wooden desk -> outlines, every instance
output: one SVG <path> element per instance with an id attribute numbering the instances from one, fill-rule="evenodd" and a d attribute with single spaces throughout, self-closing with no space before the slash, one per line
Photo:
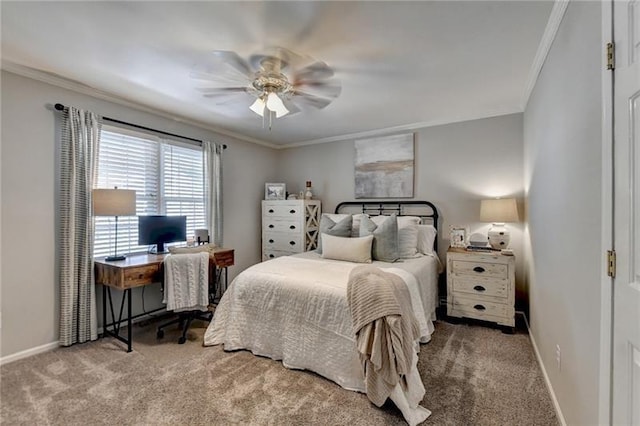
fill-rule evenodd
<path id="1" fill-rule="evenodd" d="M 103 297 L 102 301 L 103 315 L 103 337 L 111 336 L 127 344 L 127 353 L 132 351 L 131 323 L 132 319 L 131 292 L 133 288 L 163 281 L 163 261 L 168 254 L 141 254 L 128 256 L 125 260 L 109 262 L 102 257 L 94 259 L 95 283 L 103 285 Z M 227 267 L 234 265 L 234 249 L 218 248 L 211 253 L 210 259 L 210 284 L 213 280 L 214 291 L 212 300 L 220 289 L 220 298 L 226 289 L 228 282 Z M 111 288 L 125 292 L 120 306 L 117 322 L 113 306 Z M 120 326 L 122 325 L 125 299 L 127 303 L 127 338 L 120 336 Z M 109 302 L 109 306 L 111 314 L 111 323 L 107 324 L 107 298 Z M 221 276 L 223 270 L 225 275 L 224 287 L 222 287 Z M 165 308 L 159 308 L 152 311 L 145 312 L 141 315 L 152 313 Z"/>

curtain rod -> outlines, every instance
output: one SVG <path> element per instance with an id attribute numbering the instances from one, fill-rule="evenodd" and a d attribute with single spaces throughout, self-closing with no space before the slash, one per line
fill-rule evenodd
<path id="1" fill-rule="evenodd" d="M 115 123 L 121 124 L 129 126 L 136 128 L 154 132 L 168 136 L 177 137 L 183 139 L 201 143 L 203 143 L 203 140 L 193 138 L 180 135 L 159 130 L 135 124 L 111 118 L 107 117 L 102 117 L 102 119 Z M 66 108 L 63 104 L 57 103 L 54 106 L 55 110 L 62 111 Z M 223 143 L 223 149 L 227 149 L 227 145 Z"/>

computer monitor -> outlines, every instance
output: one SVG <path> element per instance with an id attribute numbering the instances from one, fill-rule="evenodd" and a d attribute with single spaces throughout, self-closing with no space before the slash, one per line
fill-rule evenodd
<path id="1" fill-rule="evenodd" d="M 138 216 L 138 245 L 156 245 L 156 253 L 164 253 L 165 249 L 164 244 L 173 242 L 186 241 L 186 216 L 167 216 L 153 215 L 149 216 Z"/>

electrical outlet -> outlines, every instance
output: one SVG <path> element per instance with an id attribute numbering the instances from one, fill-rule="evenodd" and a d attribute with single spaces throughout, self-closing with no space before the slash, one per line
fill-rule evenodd
<path id="1" fill-rule="evenodd" d="M 556 345 L 556 357 L 557 367 L 558 371 L 561 371 L 561 350 L 559 345 Z"/>

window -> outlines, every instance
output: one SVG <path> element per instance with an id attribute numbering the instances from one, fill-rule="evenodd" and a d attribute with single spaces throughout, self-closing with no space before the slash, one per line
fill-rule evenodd
<path id="1" fill-rule="evenodd" d="M 160 138 L 156 136 L 103 125 L 100 142 L 96 188 L 118 188 L 136 190 L 137 215 L 187 215 L 187 235 L 193 235 L 196 228 L 206 228 L 204 171 L 202 149 L 198 146 Z M 115 235 L 115 217 L 95 217 L 95 237 L 94 256 L 105 256 L 114 253 Z M 138 246 L 138 224 L 137 217 L 119 217 L 118 222 L 118 253 L 125 253 L 147 251 L 148 246 Z"/>

